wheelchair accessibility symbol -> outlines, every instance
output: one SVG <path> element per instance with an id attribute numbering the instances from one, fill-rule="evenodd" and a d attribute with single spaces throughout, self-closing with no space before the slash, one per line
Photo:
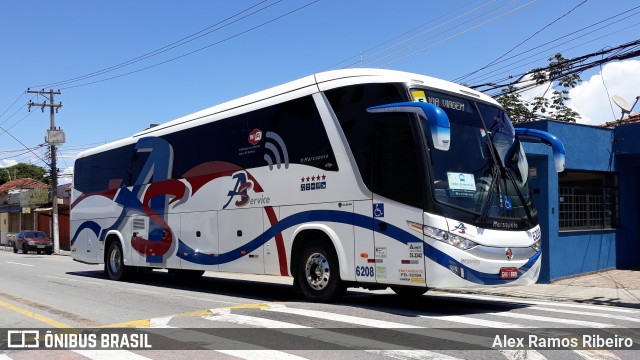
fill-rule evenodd
<path id="1" fill-rule="evenodd" d="M 383 217 L 384 217 L 384 204 L 380 203 L 376 204 L 373 204 L 373 214 L 374 218 Z"/>

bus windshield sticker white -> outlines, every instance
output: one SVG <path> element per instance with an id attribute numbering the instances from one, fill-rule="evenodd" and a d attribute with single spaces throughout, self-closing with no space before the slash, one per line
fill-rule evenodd
<path id="1" fill-rule="evenodd" d="M 474 191 L 476 190 L 474 174 L 462 173 L 447 172 L 448 181 L 450 189 L 455 190 L 461 190 Z"/>
<path id="2" fill-rule="evenodd" d="M 448 181 L 449 185 L 449 190 L 448 192 L 450 197 L 465 197 L 470 198 L 475 196 L 475 192 L 476 188 L 475 183 L 475 179 L 473 174 L 463 173 L 459 173 L 447 172 Z"/>

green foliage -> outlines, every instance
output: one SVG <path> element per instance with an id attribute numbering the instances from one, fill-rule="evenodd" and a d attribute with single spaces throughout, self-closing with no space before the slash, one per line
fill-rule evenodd
<path id="1" fill-rule="evenodd" d="M 11 179 L 12 180 L 19 178 L 31 178 L 38 181 L 48 184 L 49 182 L 48 172 L 44 169 L 38 166 L 28 164 L 20 163 L 0 170 L 0 184 L 3 184 L 7 182 Z"/>
<path id="2" fill-rule="evenodd" d="M 542 116 L 565 122 L 574 122 L 581 117 L 579 114 L 566 106 L 566 103 L 569 99 L 569 90 L 576 87 L 582 81 L 579 74 L 574 73 L 570 73 L 570 65 L 567 60 L 559 53 L 548 59 L 550 65 L 545 68 L 539 68 L 532 71 L 532 78 L 538 86 L 547 84 L 548 86 L 544 93 L 536 97 L 530 102 L 522 101 L 514 86 L 510 84 L 507 89 L 503 89 L 498 101 L 502 104 L 510 118 L 515 123 L 521 123 L 535 120 L 536 116 Z M 551 97 L 546 96 L 550 89 L 553 89 Z"/>

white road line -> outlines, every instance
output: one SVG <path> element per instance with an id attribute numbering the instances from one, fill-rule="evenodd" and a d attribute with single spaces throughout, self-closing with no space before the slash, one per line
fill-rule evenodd
<path id="1" fill-rule="evenodd" d="M 150 360 L 150 358 L 145 357 L 129 351 L 125 350 L 71 350 L 74 352 L 81 355 L 93 360 L 109 360 L 113 359 L 132 360 Z"/>
<path id="2" fill-rule="evenodd" d="M 96 284 L 103 285 L 94 281 L 82 280 L 69 277 L 63 277 L 48 275 L 37 275 L 40 277 L 61 280 L 68 282 L 77 282 L 91 284 Z"/>
<path id="3" fill-rule="evenodd" d="M 494 328 L 507 328 L 511 329 L 522 328 L 537 328 L 534 326 L 530 326 L 522 325 L 511 323 L 488 320 L 469 317 L 465 316 L 447 315 L 419 315 L 420 318 L 426 318 L 426 319 L 447 321 L 471 325 Z"/>
<path id="4" fill-rule="evenodd" d="M 287 307 L 282 304 L 269 304 L 272 308 L 264 308 L 263 310 L 297 315 L 323 319 L 333 321 L 378 328 L 410 329 L 419 329 L 424 327 L 394 322 L 364 318 L 328 312 Z"/>
<path id="5" fill-rule="evenodd" d="M 640 322 L 640 318 L 635 318 L 627 316 L 622 315 L 608 314 L 591 312 L 577 311 L 568 310 L 554 309 L 536 306 L 526 308 L 528 309 L 553 312 L 587 316 L 602 317 L 620 320 L 632 322 Z"/>
<path id="6" fill-rule="evenodd" d="M 539 316 L 514 312 L 508 312 L 504 313 L 496 312 L 488 312 L 487 315 L 506 317 L 518 319 L 531 320 L 536 321 L 547 322 L 560 323 L 566 325 L 571 325 L 582 326 L 592 328 L 605 328 L 616 327 L 615 325 L 586 321 L 566 319 L 560 318 L 556 318 L 544 316 Z"/>
<path id="7" fill-rule="evenodd" d="M 32 267 L 35 265 L 20 263 L 8 261 L 6 261 L 6 263 L 11 264 L 26 266 Z"/>
<path id="8" fill-rule="evenodd" d="M 519 350 L 500 350 L 499 352 L 504 355 L 506 359 L 511 360 L 524 360 L 522 359 L 531 360 L 546 360 L 546 357 L 534 350 L 527 350 L 521 349 Z"/>
<path id="9" fill-rule="evenodd" d="M 302 359 L 306 360 L 307 358 L 302 357 L 295 355 L 274 350 L 217 350 L 217 352 L 233 356 L 244 359 L 278 360 L 283 359 Z"/>
<path id="10" fill-rule="evenodd" d="M 164 317 L 159 317 L 150 319 L 150 322 L 149 327 L 152 328 L 172 328 L 174 327 L 168 325 L 169 321 L 174 317 L 172 316 L 168 316 Z"/>
<path id="11" fill-rule="evenodd" d="M 268 328 L 309 328 L 309 327 L 280 321 L 250 316 L 231 314 L 230 309 L 226 309 L 218 309 L 210 310 L 215 313 L 215 315 L 202 317 L 206 320 L 226 322 L 246 326 Z"/>
<path id="12" fill-rule="evenodd" d="M 439 297 L 452 297 L 473 299 L 482 300 L 488 300 L 494 302 L 516 304 L 543 305 L 553 307 L 564 307 L 588 309 L 592 310 L 596 309 L 609 312 L 615 312 L 640 314 L 640 310 L 618 307 L 600 305 L 592 304 L 594 305 L 569 303 L 557 301 L 546 301 L 530 300 L 522 298 L 498 296 L 492 296 L 469 294 L 439 293 L 431 293 L 431 295 Z"/>
<path id="13" fill-rule="evenodd" d="M 425 327 L 404 324 L 393 322 L 363 318 L 352 316 L 321 311 L 309 310 L 294 308 L 287 308 L 284 304 L 272 303 L 270 308 L 261 308 L 265 311 L 272 311 L 323 319 L 352 324 L 385 329 L 393 329 L 397 331 L 450 341 L 456 339 L 460 339 L 460 333 L 443 329 L 428 329 L 428 335 L 425 335 Z M 493 342 L 491 338 L 468 334 L 464 334 L 464 338 L 459 341 L 468 344 L 479 345 L 485 347 Z M 361 346 L 364 348 L 370 348 L 374 349 L 382 347 L 378 345 L 376 346 Z M 403 350 L 396 346 L 389 349 L 396 349 Z"/>
<path id="14" fill-rule="evenodd" d="M 581 357 L 588 360 L 620 360 L 620 358 L 613 353 L 607 350 L 573 350 Z"/>
<path id="15" fill-rule="evenodd" d="M 459 360 L 459 358 L 453 357 L 439 353 L 425 350 L 365 350 L 365 352 L 384 356 L 396 359 L 405 360 L 412 360 L 416 359 L 423 360 Z"/>
<path id="16" fill-rule="evenodd" d="M 12 360 L 8 355 L 4 354 L 0 354 L 0 360 Z"/>

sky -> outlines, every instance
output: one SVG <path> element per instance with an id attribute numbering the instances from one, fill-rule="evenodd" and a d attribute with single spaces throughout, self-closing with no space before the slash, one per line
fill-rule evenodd
<path id="1" fill-rule="evenodd" d="M 246 0 L 224 1 L 194 0 L 175 1 L 163 0 L 58 1 L 33 0 L 0 2 L 0 168 L 23 162 L 48 168 L 47 147 L 42 145 L 50 116 L 33 107 L 28 113 L 26 103 L 46 100 L 26 92 L 27 88 L 60 90 L 54 101 L 63 103 L 54 121 L 66 133 L 66 143 L 59 148 L 58 165 L 61 172 L 70 173 L 77 152 L 131 135 L 155 123 L 162 123 L 223 102 L 322 71 L 352 67 L 376 67 L 413 72 L 472 85 L 507 81 L 532 69 L 546 66 L 548 58 L 559 52 L 568 59 L 638 40 L 640 29 L 640 3 L 636 0 L 481 0 L 414 1 L 352 0 Z M 570 92 L 570 106 L 582 116 L 580 123 L 595 125 L 620 118 L 620 109 L 608 99 L 617 94 L 632 104 L 640 93 L 640 58 L 608 63 L 580 74 L 583 82 Z"/>

